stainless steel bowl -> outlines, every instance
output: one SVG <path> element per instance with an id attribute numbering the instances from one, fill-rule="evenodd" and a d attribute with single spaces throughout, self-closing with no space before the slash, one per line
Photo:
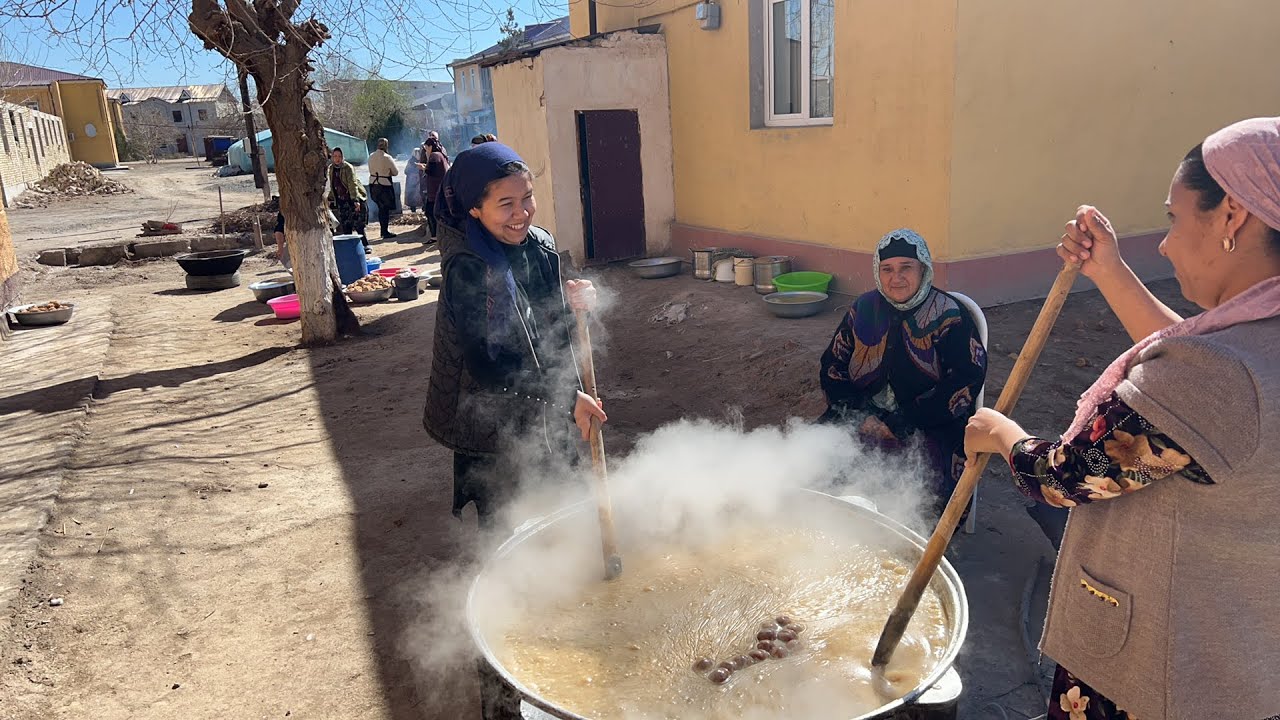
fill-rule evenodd
<path id="1" fill-rule="evenodd" d="M 374 303 L 386 301 L 390 298 L 394 289 L 392 286 L 384 289 L 372 291 L 346 291 L 347 297 L 354 303 Z"/>
<path id="2" fill-rule="evenodd" d="M 762 298 L 766 306 L 775 316 L 785 318 L 800 318 L 814 315 L 822 311 L 828 303 L 829 295 L 825 293 L 806 291 L 792 291 L 788 292 L 777 292 L 766 295 Z"/>
<path id="3" fill-rule="evenodd" d="M 679 274 L 683 260 L 678 257 L 658 257 L 634 261 L 628 264 L 639 278 L 652 279 L 668 277 Z"/>
<path id="4" fill-rule="evenodd" d="M 296 287 L 293 278 L 276 278 L 269 280 L 261 281 L 249 284 L 249 288 L 253 293 L 257 301 L 265 303 L 272 299 L 295 293 Z"/>
<path id="5" fill-rule="evenodd" d="M 6 312 L 10 313 L 19 324 L 25 326 L 50 326 L 66 323 L 72 316 L 75 306 L 69 303 L 66 307 L 49 311 L 31 312 L 26 309 L 35 307 L 40 304 L 28 304 L 11 308 Z"/>
<path id="6" fill-rule="evenodd" d="M 472 584 L 467 600 L 466 615 L 470 635 L 487 663 L 531 705 L 552 716 L 566 720 L 589 720 L 539 695 L 505 667 L 495 651 L 495 644 L 502 642 L 499 617 L 509 612 L 514 597 L 563 590 L 558 584 L 596 581 L 604 570 L 600 558 L 597 511 L 594 501 L 583 501 L 526 524 L 500 546 Z M 779 506 L 785 505 L 787 512 L 776 519 L 780 523 L 827 532 L 891 552 L 906 563 L 916 563 L 928 541 L 903 525 L 859 503 L 810 490 L 788 490 Z M 943 605 L 949 630 L 948 641 L 935 669 L 910 691 L 875 710 L 847 720 L 888 720 L 904 709 L 925 702 L 921 696 L 950 672 L 967 634 L 968 606 L 963 583 L 952 565 L 944 557 L 929 585 Z M 615 505 L 621 549 L 625 559 L 628 548 L 645 542 L 647 515 Z M 549 570 L 544 566 L 548 560 L 557 566 Z"/>

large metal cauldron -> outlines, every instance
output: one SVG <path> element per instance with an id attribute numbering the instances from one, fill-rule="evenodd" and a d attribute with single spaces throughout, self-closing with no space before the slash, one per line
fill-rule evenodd
<path id="1" fill-rule="evenodd" d="M 520 563 L 521 556 L 547 552 L 548 548 L 592 548 L 594 554 L 582 554 L 581 559 L 595 558 L 584 563 L 582 580 L 602 573 L 595 502 L 583 501 L 526 524 L 501 546 L 472 583 L 467 602 L 468 630 L 484 658 L 531 705 L 557 718 L 568 720 L 589 720 L 538 696 L 502 665 L 485 635 L 487 609 L 501 607 L 505 601 L 491 590 L 496 586 L 510 587 L 520 582 L 508 582 L 511 568 L 532 578 L 540 572 L 534 563 Z M 914 564 L 922 553 L 927 540 L 891 519 L 859 503 L 808 490 L 793 490 L 785 497 L 785 522 L 837 533 L 855 533 L 857 540 L 891 551 L 903 561 Z M 948 674 L 966 636 L 968 620 L 967 601 L 960 576 L 944 557 L 931 586 L 940 599 L 949 623 L 949 641 L 935 670 L 907 694 L 873 711 L 847 720 L 883 720 L 897 716 L 904 708 L 916 705 L 922 695 Z M 628 537 L 621 523 L 624 569 Z M 564 545 L 565 537 L 579 537 L 580 545 Z"/>

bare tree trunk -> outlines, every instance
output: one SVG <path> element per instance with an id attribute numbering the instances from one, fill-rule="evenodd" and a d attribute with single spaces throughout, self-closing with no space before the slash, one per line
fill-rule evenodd
<path id="1" fill-rule="evenodd" d="M 250 152 L 251 166 L 255 181 L 255 187 L 260 189 L 263 187 L 266 174 L 256 137 L 256 129 L 253 122 L 253 112 L 248 93 L 248 72 L 241 68 L 238 73 L 238 80 L 244 118 L 246 138 Z"/>
<path id="2" fill-rule="evenodd" d="M 301 0 L 224 0 L 225 7 L 216 0 L 193 0 L 189 26 L 208 48 L 217 50 L 254 78 L 259 100 L 272 134 L 281 208 L 285 218 L 285 231 L 301 306 L 302 341 L 304 345 L 330 344 L 337 339 L 340 327 L 344 333 L 359 332 L 358 323 L 339 292 L 336 265 L 330 232 L 324 217 L 326 146 L 322 128 L 306 95 L 311 87 L 309 53 L 330 37 L 328 28 L 312 16 L 296 24 L 291 19 Z"/>
<path id="3" fill-rule="evenodd" d="M 330 231 L 324 215 L 325 172 L 327 165 L 326 146 L 322 128 L 306 96 L 306 81 L 299 72 L 278 80 L 265 96 L 259 86 L 259 100 L 272 131 L 272 146 L 277 172 L 281 209 L 286 218 L 286 237 L 302 308 L 302 343 L 308 345 L 327 344 L 337 340 L 337 326 L 333 304 L 335 284 L 336 262 Z"/>

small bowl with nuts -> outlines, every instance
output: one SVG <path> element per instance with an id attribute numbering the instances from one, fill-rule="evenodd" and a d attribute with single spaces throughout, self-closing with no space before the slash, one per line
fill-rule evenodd
<path id="1" fill-rule="evenodd" d="M 46 302 L 23 305 L 10 308 L 6 312 L 12 316 L 18 324 L 25 326 L 44 326 L 59 325 L 67 322 L 71 317 L 74 310 L 74 304 L 57 301 L 50 301 Z"/>

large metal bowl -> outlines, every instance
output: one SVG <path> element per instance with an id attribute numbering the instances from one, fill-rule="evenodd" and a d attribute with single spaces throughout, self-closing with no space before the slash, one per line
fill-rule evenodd
<path id="1" fill-rule="evenodd" d="M 394 287 L 390 287 L 379 290 L 369 291 L 345 291 L 348 298 L 354 303 L 362 304 L 367 303 L 376 303 L 385 301 L 389 299 L 394 291 Z"/>
<path id="2" fill-rule="evenodd" d="M 40 304 L 27 304 L 11 308 L 5 312 L 10 313 L 19 324 L 25 326 L 49 326 L 62 324 L 68 322 L 74 312 L 74 305 L 65 302 L 66 307 L 54 310 L 34 312 L 27 310 L 38 306 Z"/>
<path id="3" fill-rule="evenodd" d="M 229 275 L 237 272 L 249 251 L 245 249 L 223 250 L 196 252 L 183 254 L 176 257 L 178 263 L 187 274 L 198 276 Z"/>
<path id="4" fill-rule="evenodd" d="M 259 302 L 265 303 L 272 299 L 295 293 L 296 287 L 293 278 L 274 278 L 274 279 L 250 283 L 249 288 Z"/>
<path id="5" fill-rule="evenodd" d="M 762 298 L 766 306 L 775 316 L 783 318 L 800 318 L 812 316 L 820 312 L 826 307 L 829 297 L 826 293 L 807 291 L 793 291 L 789 292 L 777 292 L 766 295 Z"/>
<path id="6" fill-rule="evenodd" d="M 501 545 L 473 582 L 467 600 L 467 621 L 470 635 L 487 663 L 532 706 L 563 720 L 589 720 L 540 696 L 504 667 L 489 639 L 496 629 L 489 609 L 510 608 L 513 595 L 521 596 L 519 588 L 526 578 L 554 578 L 556 583 L 597 581 L 604 569 L 600 558 L 597 510 L 594 501 L 583 501 L 525 525 Z M 895 554 L 903 563 L 916 563 L 928 541 L 899 523 L 863 505 L 814 491 L 797 489 L 780 496 L 777 522 L 853 538 Z M 847 720 L 883 720 L 921 701 L 921 696 L 946 676 L 962 647 L 968 628 L 968 605 L 962 581 L 952 565 L 944 557 L 930 585 L 940 600 L 949 624 L 948 642 L 935 669 L 910 691 L 875 710 Z M 644 535 L 643 531 L 628 532 L 629 513 L 623 508 L 615 508 L 623 557 Z M 570 577 L 562 567 L 546 568 L 548 556 L 571 567 L 583 566 L 578 576 Z M 548 555 L 548 548 L 555 548 L 556 556 Z"/>
<path id="7" fill-rule="evenodd" d="M 659 257 L 637 260 L 629 263 L 629 266 L 638 277 L 648 279 L 670 277 L 679 274 L 683 260 L 678 257 Z"/>

